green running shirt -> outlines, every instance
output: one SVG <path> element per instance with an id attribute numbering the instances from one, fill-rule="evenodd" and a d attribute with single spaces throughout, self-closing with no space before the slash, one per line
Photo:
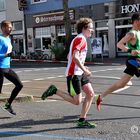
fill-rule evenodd
<path id="1" fill-rule="evenodd" d="M 133 50 L 140 50 L 140 31 L 132 30 L 130 32 L 134 33 L 137 37 L 136 43 L 137 44 L 133 45 L 129 42 L 127 43 L 128 47 L 129 48 Z M 133 56 L 140 57 L 140 54 L 133 55 L 130 53 L 128 53 L 129 56 Z"/>

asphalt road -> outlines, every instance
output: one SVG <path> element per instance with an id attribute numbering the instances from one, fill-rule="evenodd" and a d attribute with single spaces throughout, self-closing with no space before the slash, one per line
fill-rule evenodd
<path id="1" fill-rule="evenodd" d="M 66 80 L 64 75 L 65 67 L 45 66 L 35 66 L 30 65 L 28 66 L 16 67 L 14 68 L 17 73 L 20 77 L 24 84 L 24 87 L 20 94 L 26 94 L 33 95 L 35 98 L 34 102 L 22 103 L 13 102 L 13 107 L 17 113 L 17 116 L 12 117 L 4 111 L 0 109 L 0 140 L 6 140 L 10 139 L 19 140 L 29 139 L 38 140 L 38 139 L 43 140 L 81 140 L 121 140 L 140 140 L 140 111 L 139 113 L 140 106 L 139 81 L 135 76 L 126 88 L 122 89 L 107 97 L 104 101 L 100 112 L 96 110 L 94 103 L 89 112 L 87 120 L 94 121 L 97 125 L 97 127 L 93 129 L 82 129 L 76 128 L 75 123 L 79 116 L 81 106 L 75 106 L 71 104 L 66 102 L 55 96 L 50 97 L 49 99 L 44 101 L 40 100 L 42 93 L 50 84 L 54 83 L 57 87 L 66 91 Z M 124 66 L 122 65 L 114 66 L 95 65 L 89 67 L 93 73 L 91 78 L 94 89 L 96 94 L 100 93 L 106 89 L 110 85 L 119 79 L 123 72 Z M 9 94 L 9 92 L 13 87 L 9 81 L 5 80 L 3 88 L 3 92 Z M 0 103 L 1 105 L 4 103 Z"/>

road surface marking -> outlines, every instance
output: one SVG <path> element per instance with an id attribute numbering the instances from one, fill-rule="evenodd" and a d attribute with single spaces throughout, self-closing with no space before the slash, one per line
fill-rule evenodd
<path id="1" fill-rule="evenodd" d="M 60 75 L 55 77 L 50 77 L 40 78 L 24 81 L 21 82 L 25 83 L 35 81 L 39 81 L 43 80 L 50 79 L 58 78 L 65 77 L 64 75 Z M 91 77 L 95 78 L 93 77 L 102 78 L 111 79 L 115 79 L 119 80 L 121 78 L 117 77 L 105 76 L 101 76 L 95 75 Z M 116 68 L 112 69 L 108 69 L 95 71 L 92 71 L 93 73 L 98 72 L 107 71 L 118 70 L 122 70 L 122 68 Z M 117 93 L 130 87 L 129 85 L 132 85 L 132 82 L 131 81 L 127 83 L 129 84 L 125 87 L 118 90 L 114 91 L 114 93 Z M 59 68 L 43 68 L 43 71 L 44 70 L 57 69 Z M 33 69 L 33 71 L 37 71 L 42 70 L 42 69 Z M 4 83 L 4 85 L 10 85 L 13 83 Z M 25 69 L 24 71 L 26 71 Z M 28 73 L 28 70 L 27 71 Z"/>
<path id="2" fill-rule="evenodd" d="M 25 72 L 30 72 L 34 70 L 32 70 L 22 70 Z"/>
<path id="3" fill-rule="evenodd" d="M 58 77 L 48 77 L 45 79 L 51 79 L 56 78 Z"/>
<path id="4" fill-rule="evenodd" d="M 129 88 L 131 86 L 125 86 L 125 87 L 117 90 L 112 93 L 117 93 L 124 90 Z"/>
<path id="5" fill-rule="evenodd" d="M 29 137 L 39 137 L 53 139 L 60 139 L 65 140 L 63 139 L 68 140 L 104 140 L 100 138 L 88 137 L 81 137 L 67 136 L 55 135 L 45 134 L 37 133 L 39 134 L 29 133 L 24 132 L 10 131 L 2 131 L 4 132 L 0 132 L 0 135 L 6 135 L 4 136 L 9 135 L 13 135 L 11 136 L 15 135 L 16 136 L 27 137 L 31 136 Z"/>
<path id="6" fill-rule="evenodd" d="M 55 102 L 59 100 L 50 99 L 48 100 L 40 100 L 35 102 Z"/>
<path id="7" fill-rule="evenodd" d="M 45 79 L 43 78 L 40 78 L 36 79 L 33 80 L 37 81 L 41 81 Z"/>

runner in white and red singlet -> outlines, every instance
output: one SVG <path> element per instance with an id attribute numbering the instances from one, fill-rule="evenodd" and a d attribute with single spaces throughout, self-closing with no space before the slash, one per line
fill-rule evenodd
<path id="1" fill-rule="evenodd" d="M 78 49 L 76 50 L 79 50 L 80 54 L 79 58 L 81 63 L 84 64 L 85 62 L 87 51 L 87 42 L 85 36 L 82 34 L 80 34 L 76 36 L 72 42 L 70 47 L 70 51 L 68 57 L 68 65 L 66 71 L 66 76 L 73 75 L 79 75 L 83 74 L 83 72 L 79 66 L 77 65 L 76 64 L 73 59 L 73 55 L 72 57 L 74 50 Z"/>
<path id="2" fill-rule="evenodd" d="M 88 38 L 90 37 L 92 32 L 93 32 L 93 21 L 89 18 L 82 18 L 78 21 L 77 26 L 77 31 L 78 35 L 75 37 L 71 43 L 69 52 L 68 57 L 68 64 L 66 69 L 67 85 L 69 95 L 64 92 L 56 88 L 56 86 L 54 85 L 49 86 L 49 87 L 42 95 L 42 99 L 45 100 L 48 96 L 52 96 L 53 94 L 57 95 L 61 97 L 65 100 L 75 105 L 80 105 L 78 104 L 83 103 L 81 112 L 79 120 L 77 122 L 77 126 L 80 127 L 88 127 L 93 128 L 97 125 L 95 123 L 91 123 L 87 121 L 86 122 L 86 117 L 89 110 L 91 106 L 94 96 L 94 91 L 92 87 L 88 77 L 92 74 L 86 66 L 84 66 L 85 61 L 87 52 L 87 43 L 86 38 Z M 85 94 L 85 98 L 83 102 L 82 101 L 82 90 L 83 90 Z"/>

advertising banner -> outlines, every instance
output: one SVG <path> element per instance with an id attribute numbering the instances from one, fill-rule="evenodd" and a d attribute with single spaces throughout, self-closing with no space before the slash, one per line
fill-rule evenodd
<path id="1" fill-rule="evenodd" d="M 91 44 L 92 54 L 102 54 L 102 38 L 92 38 L 91 40 Z"/>

